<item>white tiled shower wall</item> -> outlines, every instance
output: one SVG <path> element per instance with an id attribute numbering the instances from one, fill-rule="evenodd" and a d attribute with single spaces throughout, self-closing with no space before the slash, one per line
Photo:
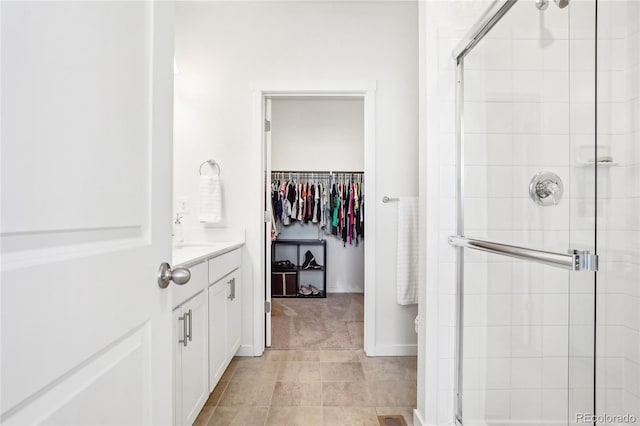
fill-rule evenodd
<path id="1" fill-rule="evenodd" d="M 467 141 L 466 235 L 516 242 L 561 251 L 569 247 L 594 248 L 594 168 L 587 163 L 594 160 L 595 3 L 576 0 L 562 11 L 552 5 L 541 15 L 531 1 L 520 1 L 509 13 L 507 26 L 496 27 L 482 62 L 475 64 L 478 72 L 466 74 L 467 100 L 492 100 L 465 107 L 466 128 L 475 132 Z M 467 262 L 467 319 L 469 328 L 467 353 L 465 413 L 500 420 L 546 420 L 563 424 L 573 420 L 573 413 L 593 410 L 593 273 L 578 274 L 475 254 Z M 634 2 L 600 2 L 598 13 L 599 35 L 599 126 L 601 133 L 616 134 L 607 144 L 600 134 L 599 142 L 620 166 L 599 170 L 598 246 L 603 264 L 599 275 L 599 321 L 605 327 L 599 331 L 599 353 L 607 355 L 598 366 L 600 411 L 619 413 L 620 404 L 628 411 L 638 410 L 638 353 L 638 310 L 639 203 L 640 181 L 638 127 L 638 5 Z M 438 278 L 438 340 L 437 415 L 431 419 L 441 425 L 453 419 L 453 392 L 455 301 L 455 252 L 446 244 L 446 236 L 455 233 L 455 74 L 451 51 L 465 31 L 459 25 L 469 19 L 456 4 L 437 3 L 426 6 L 438 28 L 427 28 L 427 51 L 437 38 L 437 68 L 428 64 L 427 87 L 438 102 L 428 101 L 428 126 L 437 127 L 439 161 Z M 541 208 L 531 203 L 526 192 L 529 176 L 540 169 L 556 171 L 565 181 L 565 200 L 555 208 Z M 610 220 L 606 224 L 603 209 L 607 204 Z M 573 391 L 567 395 L 567 375 Z M 620 265 L 608 267 L 610 257 Z M 436 20 L 445 15 L 450 22 Z M 616 195 L 605 195 L 607 188 Z"/>
<path id="2" fill-rule="evenodd" d="M 562 252 L 570 247 L 593 248 L 593 190 L 588 191 L 595 170 L 586 167 L 588 153 L 593 152 L 594 70 L 592 53 L 587 47 L 593 37 L 593 2 L 561 10 L 554 6 L 540 13 L 532 2 L 522 1 L 517 3 L 465 59 L 465 96 L 464 113 L 465 135 L 465 235 Z M 568 272 L 544 266 L 466 251 L 465 265 L 465 304 L 463 414 L 467 424 L 538 424 L 542 421 L 565 425 L 575 407 L 591 407 L 592 395 L 593 274 L 570 276 Z M 532 202 L 528 193 L 529 179 L 537 172 L 545 170 L 556 172 L 565 183 L 565 195 L 557 206 L 541 207 Z M 585 54 L 576 56 L 570 53 L 582 47 Z M 569 373 L 575 391 L 570 393 L 568 387 Z M 588 114 L 582 118 L 576 111 Z"/>
<path id="3" fill-rule="evenodd" d="M 597 410 L 599 414 L 631 414 L 640 420 L 640 38 L 640 3 L 636 1 L 621 2 L 600 2 L 598 8 L 599 38 L 598 67 L 598 144 L 600 155 L 610 157 L 614 164 L 610 167 L 598 167 L 598 249 L 600 256 L 600 269 L 597 280 L 598 296 L 597 365 Z"/>

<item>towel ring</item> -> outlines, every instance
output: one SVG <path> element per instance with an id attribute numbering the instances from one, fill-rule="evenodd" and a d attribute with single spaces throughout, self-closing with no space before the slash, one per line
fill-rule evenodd
<path id="1" fill-rule="evenodd" d="M 221 169 L 218 163 L 214 160 L 207 160 L 202 163 L 201 164 L 199 168 L 199 173 L 201 176 L 203 175 L 202 168 L 205 164 L 209 164 L 212 168 L 215 167 L 217 168 L 217 175 L 219 178 L 221 170 Z"/>

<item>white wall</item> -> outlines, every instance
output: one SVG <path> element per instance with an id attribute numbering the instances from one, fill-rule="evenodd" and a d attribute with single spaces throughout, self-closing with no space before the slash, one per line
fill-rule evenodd
<path id="1" fill-rule="evenodd" d="M 272 103 L 272 170 L 319 171 L 364 171 L 364 100 L 360 99 L 344 98 L 311 98 L 273 98 Z"/>
<path id="2" fill-rule="evenodd" d="M 316 98 L 311 99 L 303 98 L 273 98 L 272 103 L 272 123 L 271 128 L 272 170 L 302 171 L 306 170 L 325 171 L 364 171 L 364 100 L 358 99 Z M 316 239 L 320 236 L 327 241 L 327 293 L 364 292 L 364 240 L 357 245 L 343 244 L 342 239 L 331 235 L 319 234 L 317 225 L 311 223 L 305 224 L 296 221 L 287 226 L 279 225 L 279 239 Z"/>
<path id="3" fill-rule="evenodd" d="M 417 194 L 417 119 L 418 82 L 417 49 L 418 37 L 417 6 L 416 2 L 307 2 L 223 3 L 178 2 L 177 6 L 176 39 L 176 60 L 180 70 L 175 83 L 175 170 L 174 197 L 190 197 L 193 210 L 196 206 L 197 166 L 206 159 L 214 158 L 221 164 L 224 183 L 226 220 L 229 228 L 246 228 L 245 266 L 243 273 L 246 295 L 260 290 L 263 271 L 258 270 L 261 253 L 262 217 L 261 158 L 260 147 L 251 146 L 252 82 L 270 80 L 376 80 L 376 181 L 378 194 L 413 196 Z M 395 283 L 396 209 L 375 199 L 368 207 L 376 209 L 376 217 L 381 226 L 367 234 L 367 244 L 376 244 L 375 272 L 376 280 L 375 320 L 376 328 L 375 345 L 378 353 L 398 353 L 415 351 L 416 336 L 412 327 L 417 306 L 401 307 L 395 303 Z M 243 309 L 243 353 L 252 353 L 254 305 L 247 299 Z M 200 226 L 192 213 L 185 220 L 185 239 L 199 240 L 216 238 L 217 230 Z"/>

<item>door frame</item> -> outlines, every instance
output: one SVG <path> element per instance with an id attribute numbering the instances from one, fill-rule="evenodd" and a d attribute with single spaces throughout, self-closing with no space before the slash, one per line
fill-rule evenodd
<path id="1" fill-rule="evenodd" d="M 269 178 L 266 174 L 267 154 L 264 127 L 266 98 L 287 97 L 358 97 L 364 100 L 364 149 L 365 199 L 370 200 L 371 206 L 366 210 L 365 235 L 374 236 L 372 240 L 364 246 L 364 352 L 369 356 L 375 356 L 375 288 L 375 233 L 376 225 L 375 202 L 376 198 L 375 175 L 375 93 L 377 84 L 375 80 L 319 80 L 311 81 L 279 80 L 253 82 L 251 87 L 252 93 L 252 146 L 260 149 L 260 180 L 255 185 L 260 188 L 260 194 L 264 193 Z M 266 315 L 265 311 L 266 291 L 266 232 L 261 232 L 259 268 L 260 277 L 256 281 L 260 287 L 254 290 L 253 313 L 253 335 L 254 355 L 259 356 L 264 352 L 266 335 Z M 264 222 L 261 222 L 260 229 L 263 230 Z M 262 211 L 259 217 L 263 218 Z"/>

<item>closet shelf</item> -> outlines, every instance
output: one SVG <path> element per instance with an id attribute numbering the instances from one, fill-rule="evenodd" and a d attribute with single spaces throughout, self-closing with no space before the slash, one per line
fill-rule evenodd
<path id="1" fill-rule="evenodd" d="M 321 292 L 317 295 L 313 295 L 313 294 L 308 295 L 298 294 L 298 297 L 303 298 L 325 298 L 326 296 L 324 291 L 319 291 Z"/>
<path id="2" fill-rule="evenodd" d="M 271 280 L 272 297 L 326 298 L 326 263 L 327 259 L 326 250 L 326 240 L 305 240 L 297 239 L 295 240 L 278 240 L 272 241 L 271 252 L 272 255 Z M 316 268 L 310 268 L 306 269 L 302 267 L 304 258 L 304 254 L 307 250 L 311 251 L 316 259 L 316 262 L 322 267 Z M 277 248 L 284 246 L 295 247 L 295 258 L 283 259 L 279 257 Z M 300 287 L 313 284 L 320 290 L 319 294 L 304 295 L 300 293 Z M 295 266 L 289 269 L 281 269 L 275 268 L 275 261 L 287 259 Z M 314 274 L 303 274 L 306 272 L 318 272 L 322 275 Z M 293 249 L 290 248 L 288 253 L 291 258 Z M 301 274 L 305 277 L 303 282 L 300 278 Z M 320 251 L 313 247 L 321 247 Z M 322 255 L 321 260 L 316 257 Z"/>
<path id="3" fill-rule="evenodd" d="M 278 269 L 274 268 L 272 263 L 272 271 L 273 273 L 280 272 L 304 272 L 308 271 L 312 272 L 315 271 L 320 272 L 325 271 L 325 267 L 323 266 L 320 268 L 310 268 L 306 269 L 301 267 L 302 266 L 295 266 L 294 268 L 286 269 Z"/>

